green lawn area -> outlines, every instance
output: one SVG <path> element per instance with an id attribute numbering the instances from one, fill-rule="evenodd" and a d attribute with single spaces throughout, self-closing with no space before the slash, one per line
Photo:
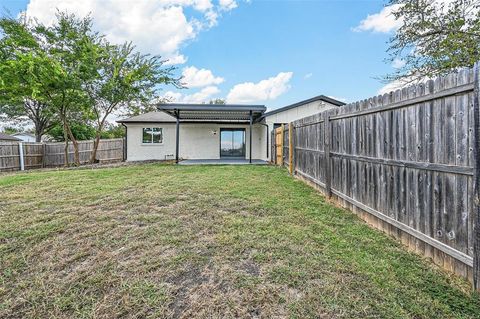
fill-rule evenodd
<path id="1" fill-rule="evenodd" d="M 480 318 L 480 297 L 472 292 L 467 282 L 446 273 L 414 254 L 410 253 L 388 236 L 370 228 L 353 214 L 330 205 L 312 188 L 288 176 L 286 170 L 268 166 L 182 166 L 147 164 L 113 168 L 31 172 L 0 176 L 0 318 L 146 318 L 182 317 L 187 318 L 364 318 Z"/>

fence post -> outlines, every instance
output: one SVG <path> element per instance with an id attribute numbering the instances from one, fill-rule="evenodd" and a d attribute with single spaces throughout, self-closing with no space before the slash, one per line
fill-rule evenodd
<path id="1" fill-rule="evenodd" d="M 474 135 L 475 139 L 474 148 L 474 164 L 475 168 L 474 173 L 474 209 L 473 213 L 475 214 L 474 219 L 474 243 L 473 266 L 473 275 L 474 289 L 480 292 L 480 62 L 477 62 L 474 67 L 474 79 L 475 83 L 474 96 Z"/>
<path id="2" fill-rule="evenodd" d="M 293 149 L 294 145 L 293 140 L 293 125 L 291 121 L 289 124 L 289 171 L 292 176 L 293 174 L 293 167 L 294 169 L 293 160 Z"/>
<path id="3" fill-rule="evenodd" d="M 24 164 L 24 159 L 23 148 L 23 144 L 24 143 L 20 142 L 18 144 L 19 157 L 20 169 L 22 172 L 25 169 Z"/>
<path id="4" fill-rule="evenodd" d="M 280 155 L 280 159 L 278 165 L 282 167 L 284 163 L 283 164 L 284 142 L 284 124 L 282 124 L 280 133 L 281 131 L 280 148 L 279 146 L 281 154 Z"/>
<path id="5" fill-rule="evenodd" d="M 122 161 L 124 161 L 124 163 L 127 159 L 127 137 L 125 136 L 122 141 L 122 158 L 123 156 Z"/>
<path id="6" fill-rule="evenodd" d="M 330 139 L 331 141 L 330 132 L 330 116 L 328 110 L 325 114 L 324 123 L 325 132 L 324 136 L 324 140 L 325 168 L 325 183 L 326 193 L 327 197 L 331 197 L 332 193 L 331 192 L 331 178 L 330 155 Z"/>
<path id="7" fill-rule="evenodd" d="M 271 155 L 270 161 L 272 164 L 276 164 L 276 137 L 274 128 L 271 132 L 271 148 L 270 157 Z"/>
<path id="8" fill-rule="evenodd" d="M 42 146 L 42 168 L 45 168 L 46 164 L 46 143 L 43 143 Z"/>

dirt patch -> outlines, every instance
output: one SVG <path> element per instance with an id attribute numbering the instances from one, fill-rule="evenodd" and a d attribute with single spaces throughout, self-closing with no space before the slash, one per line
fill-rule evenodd
<path id="1" fill-rule="evenodd" d="M 248 274 L 249 275 L 257 277 L 260 275 L 260 268 L 256 263 L 251 260 L 246 260 L 241 263 L 240 264 L 238 268 L 242 271 Z"/>

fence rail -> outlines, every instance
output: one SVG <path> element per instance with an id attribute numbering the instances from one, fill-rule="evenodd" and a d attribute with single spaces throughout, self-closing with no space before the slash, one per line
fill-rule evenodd
<path id="1" fill-rule="evenodd" d="M 65 145 L 63 142 L 55 143 L 36 143 L 0 142 L 0 171 L 13 171 L 22 169 L 22 162 L 24 169 L 30 169 L 46 167 L 56 167 L 65 165 L 65 155 L 64 151 Z M 97 150 L 97 155 L 96 157 L 99 162 L 112 162 L 124 160 L 124 139 L 121 138 L 117 139 L 109 139 L 101 140 Z M 93 148 L 94 140 L 78 141 L 80 161 L 82 165 L 89 162 Z M 74 162 L 74 152 L 73 145 L 69 142 L 68 151 L 68 159 L 70 164 Z"/>
<path id="2" fill-rule="evenodd" d="M 283 130 L 282 153 L 276 155 L 283 160 L 278 164 L 290 166 L 290 171 L 335 199 L 342 205 L 352 210 L 369 223 L 395 237 L 415 251 L 433 259 L 439 265 L 473 281 L 478 290 L 480 285 L 479 252 L 480 235 L 475 227 L 478 223 L 478 207 L 475 203 L 476 154 L 479 143 L 474 137 L 477 130 L 474 119 L 479 116 L 478 64 L 474 69 L 467 69 L 431 81 L 320 113 L 294 122 Z"/>

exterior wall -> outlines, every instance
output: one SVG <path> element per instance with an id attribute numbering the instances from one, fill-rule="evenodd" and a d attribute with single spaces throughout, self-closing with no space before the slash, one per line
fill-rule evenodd
<path id="1" fill-rule="evenodd" d="M 268 126 L 268 133 L 273 132 L 274 124 L 289 123 L 306 117 L 311 116 L 332 108 L 337 108 L 338 106 L 329 103 L 324 101 L 319 100 L 296 107 L 277 113 L 270 115 L 265 116 L 265 122 Z M 268 159 L 270 161 L 270 153 Z"/>
<path id="2" fill-rule="evenodd" d="M 126 123 L 127 127 L 127 161 L 156 160 L 175 159 L 176 127 L 175 123 L 162 124 L 158 123 Z M 246 157 L 248 160 L 249 154 L 249 125 L 232 123 L 230 124 L 218 124 L 204 123 L 184 124 L 180 123 L 180 143 L 179 157 L 183 159 L 220 159 L 220 128 L 245 128 Z M 267 158 L 267 133 L 266 126 L 259 124 L 254 124 L 252 132 L 252 158 L 266 160 Z M 163 128 L 163 144 L 142 144 L 142 129 L 145 127 L 159 127 Z"/>
<path id="3" fill-rule="evenodd" d="M 266 116 L 266 123 L 287 123 L 322 112 L 328 109 L 333 108 L 338 108 L 335 105 L 319 100 L 296 107 L 277 113 L 270 115 Z"/>
<path id="4" fill-rule="evenodd" d="M 127 161 L 157 160 L 164 160 L 170 158 L 170 159 L 174 158 L 175 152 L 175 123 L 163 124 L 150 123 L 132 124 L 126 123 L 127 129 Z M 163 144 L 143 144 L 142 141 L 143 127 L 159 127 L 163 128 Z M 168 155 L 173 155 L 173 157 L 168 157 Z"/>
<path id="5" fill-rule="evenodd" d="M 25 142 L 34 142 L 36 141 L 35 137 L 27 134 L 22 134 L 20 133 L 11 135 Z"/>

